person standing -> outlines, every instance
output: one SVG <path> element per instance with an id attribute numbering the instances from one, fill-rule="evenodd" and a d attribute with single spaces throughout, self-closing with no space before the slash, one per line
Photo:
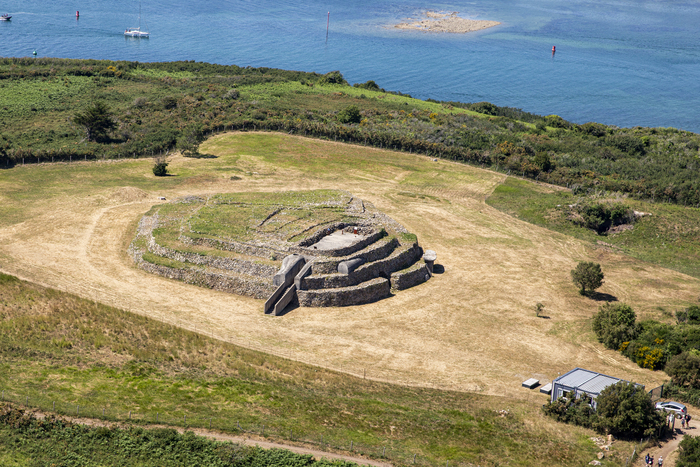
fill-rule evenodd
<path id="1" fill-rule="evenodd" d="M 663 463 L 663 457 L 661 456 L 659 456 L 658 462 L 658 466 L 661 467 L 662 467 Z"/>

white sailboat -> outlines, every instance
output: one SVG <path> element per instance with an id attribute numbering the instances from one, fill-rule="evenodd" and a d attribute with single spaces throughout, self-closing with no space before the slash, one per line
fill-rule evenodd
<path id="1" fill-rule="evenodd" d="M 141 2 L 139 2 L 139 27 L 135 28 L 128 28 L 124 31 L 124 35 L 129 37 L 144 38 L 149 38 L 149 32 L 141 31 L 140 23 L 141 21 Z"/>

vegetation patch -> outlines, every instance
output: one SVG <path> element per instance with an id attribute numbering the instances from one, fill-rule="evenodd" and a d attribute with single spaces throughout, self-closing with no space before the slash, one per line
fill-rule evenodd
<path id="1" fill-rule="evenodd" d="M 568 190 L 554 189 L 523 180 L 510 177 L 497 187 L 487 200 L 488 204 L 502 211 L 534 224 L 597 244 L 602 244 L 633 257 L 669 268 L 696 277 L 700 277 L 700 210 L 671 204 L 646 202 L 625 197 L 620 194 L 601 191 L 588 194 L 575 194 Z M 611 215 L 616 208 L 622 215 L 616 219 L 623 219 L 628 216 L 630 211 L 639 213 L 632 223 L 626 223 L 630 228 L 615 230 L 613 223 L 606 220 L 600 224 L 596 221 L 591 225 L 611 225 L 609 229 L 599 234 L 597 229 L 588 227 L 584 218 L 579 222 L 572 222 L 572 212 L 578 212 L 577 207 L 602 205 Z M 605 215 L 599 216 L 593 213 L 594 217 L 605 219 Z"/>
<path id="2" fill-rule="evenodd" d="M 130 465 L 168 467 L 193 466 L 210 467 L 271 467 L 278 466 L 301 467 L 350 467 L 358 464 L 342 461 L 316 460 L 310 455 L 297 454 L 283 449 L 265 449 L 227 442 L 220 442 L 196 435 L 189 430 L 182 434 L 171 428 L 153 428 L 149 429 L 138 427 L 121 428 L 116 426 L 94 427 L 75 424 L 53 416 L 39 419 L 32 414 L 9 404 L 0 402 L 0 445 L 0 461 L 5 465 L 14 465 L 14 459 L 23 459 L 36 466 L 61 466 L 101 467 Z"/>

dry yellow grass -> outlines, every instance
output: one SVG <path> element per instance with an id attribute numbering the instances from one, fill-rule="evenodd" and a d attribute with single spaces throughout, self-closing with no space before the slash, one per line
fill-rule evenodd
<path id="1" fill-rule="evenodd" d="M 21 201 L 26 214 L 19 223 L 0 222 L 0 270 L 26 279 L 209 334 L 240 345 L 355 374 L 389 381 L 528 398 L 519 382 L 533 376 L 545 382 L 577 366 L 640 382 L 650 388 L 664 382 L 664 373 L 647 371 L 595 342 L 588 322 L 600 303 L 579 296 L 568 275 L 579 259 L 601 262 L 607 281 L 600 291 L 632 305 L 640 314 L 657 315 L 656 307 L 683 306 L 695 300 L 700 291 L 700 281 L 679 273 L 634 260 L 515 219 L 485 205 L 484 200 L 504 177 L 500 174 L 425 157 L 281 135 L 229 134 L 213 137 L 200 150 L 221 156 L 214 160 L 173 157 L 169 168 L 180 182 L 149 189 L 151 161 L 103 163 L 103 170 L 122 171 L 125 185 L 89 191 L 67 188 L 58 194 Z M 436 250 L 444 271 L 426 283 L 376 303 L 348 308 L 299 308 L 278 319 L 262 315 L 262 301 L 211 291 L 155 276 L 135 268 L 126 252 L 139 218 L 162 196 L 172 198 L 185 195 L 237 191 L 307 190 L 319 188 L 341 188 L 369 201 L 417 234 L 422 247 Z M 12 171 L 0 172 L 0 188 L 12 185 Z M 12 169 L 31 172 L 37 180 L 50 166 Z M 543 302 L 548 319 L 535 317 L 534 304 Z M 230 180 L 235 173 L 244 179 Z"/>

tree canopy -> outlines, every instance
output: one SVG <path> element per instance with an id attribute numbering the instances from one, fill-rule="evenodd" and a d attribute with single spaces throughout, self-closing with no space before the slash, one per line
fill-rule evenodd
<path id="1" fill-rule="evenodd" d="M 602 286 L 604 277 L 600 264 L 591 262 L 580 262 L 575 269 L 571 271 L 572 280 L 579 288 L 579 294 L 586 295 L 591 293 L 596 289 Z"/>
<path id="2" fill-rule="evenodd" d="M 636 316 L 635 312 L 630 306 L 623 303 L 611 303 L 609 302 L 600 307 L 598 314 L 594 317 L 593 324 L 593 329 L 599 341 L 608 348 L 616 350 L 621 350 L 623 343 L 632 341 L 637 336 Z"/>
<path id="3" fill-rule="evenodd" d="M 656 409 L 649 394 L 645 391 L 644 387 L 622 381 L 604 389 L 597 398 L 598 427 L 600 431 L 608 432 L 618 437 L 641 437 L 656 436 L 665 419 L 663 414 Z"/>
<path id="4" fill-rule="evenodd" d="M 84 111 L 75 115 L 73 119 L 74 123 L 84 128 L 86 133 L 86 137 L 88 141 L 103 141 L 107 136 L 108 131 L 116 127 L 113 117 L 107 106 L 103 102 L 99 101 L 89 107 Z"/>

